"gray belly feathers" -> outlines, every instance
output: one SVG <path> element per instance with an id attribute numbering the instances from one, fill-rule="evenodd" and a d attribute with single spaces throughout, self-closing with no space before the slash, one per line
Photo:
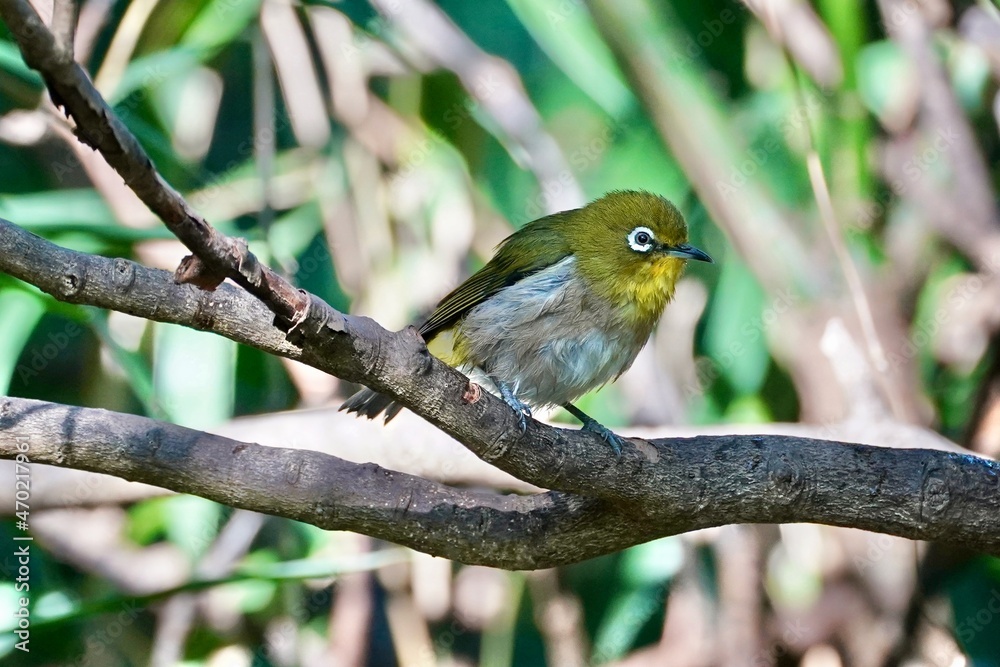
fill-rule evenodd
<path id="1" fill-rule="evenodd" d="M 631 365 L 649 333 L 644 332 L 638 337 L 616 317 L 614 310 L 588 289 L 581 279 L 572 279 L 576 273 L 574 257 L 569 257 L 502 290 L 468 312 L 458 329 L 466 340 L 471 364 L 462 370 L 468 371 L 478 370 L 509 383 L 519 399 L 535 407 L 569 403 L 591 389 L 614 379 Z"/>

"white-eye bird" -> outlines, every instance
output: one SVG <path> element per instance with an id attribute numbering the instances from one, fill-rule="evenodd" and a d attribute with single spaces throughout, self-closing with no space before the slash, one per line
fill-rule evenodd
<path id="1" fill-rule="evenodd" d="M 550 215 L 530 222 L 500 243 L 492 260 L 443 299 L 419 329 L 433 354 L 462 372 L 486 375 L 518 417 L 523 431 L 532 408 L 560 406 L 582 421 L 584 429 L 598 433 L 620 454 L 624 440 L 571 404 L 581 395 L 617 378 L 630 367 L 671 298 L 688 260 L 713 262 L 706 253 L 688 244 L 687 226 L 679 210 L 662 196 L 640 191 L 614 191 L 583 207 Z M 385 396 L 366 388 L 348 399 L 340 409 L 372 418 L 384 412 L 386 423 L 402 408 Z"/>

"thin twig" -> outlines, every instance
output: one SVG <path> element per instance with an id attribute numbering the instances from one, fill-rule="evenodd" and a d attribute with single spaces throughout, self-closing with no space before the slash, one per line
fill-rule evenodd
<path id="1" fill-rule="evenodd" d="M 850 255 L 836 221 L 836 215 L 818 152 L 813 145 L 807 156 L 807 167 L 811 185 L 824 226 L 847 283 L 870 358 L 882 388 L 896 416 L 901 416 L 903 412 L 900 399 L 885 380 L 885 374 L 889 369 L 889 362 L 876 328 L 869 299 L 858 269 Z"/>
<path id="2" fill-rule="evenodd" d="M 888 359 L 877 330 L 867 292 L 857 267 L 850 255 L 840 227 L 837 223 L 836 214 L 820 157 L 811 118 L 807 118 L 806 124 L 809 147 L 807 158 L 807 167 L 810 183 L 823 225 L 848 287 L 871 364 L 875 371 L 878 383 L 895 416 L 902 417 L 905 413 L 903 402 L 886 377 L 889 367 Z M 801 109 L 808 115 L 808 109 L 796 66 L 788 49 L 781 49 L 792 77 L 795 94 Z"/>

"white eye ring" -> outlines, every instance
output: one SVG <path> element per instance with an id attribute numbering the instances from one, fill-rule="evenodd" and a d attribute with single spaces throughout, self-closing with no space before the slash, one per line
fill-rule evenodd
<path id="1" fill-rule="evenodd" d="M 653 248 L 655 241 L 655 236 L 652 230 L 645 226 L 635 227 L 628 235 L 627 240 L 630 248 L 637 252 L 648 252 Z"/>

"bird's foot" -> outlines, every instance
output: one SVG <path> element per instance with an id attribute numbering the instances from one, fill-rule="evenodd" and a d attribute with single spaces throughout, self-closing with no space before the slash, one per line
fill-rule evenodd
<path id="1" fill-rule="evenodd" d="M 599 435 L 612 449 L 619 460 L 622 454 L 623 449 L 627 441 L 613 432 L 593 418 L 571 404 L 567 403 L 562 407 L 582 422 L 582 429 Z"/>
<path id="2" fill-rule="evenodd" d="M 532 416 L 531 408 L 526 404 L 518 399 L 510 385 L 495 378 L 490 378 L 494 383 L 500 392 L 502 398 L 507 404 L 514 411 L 518 418 L 519 427 L 522 433 L 526 431 L 527 425 L 527 418 Z"/>
<path id="3" fill-rule="evenodd" d="M 582 429 L 595 433 L 603 438 L 614 452 L 617 458 L 621 458 L 623 448 L 626 443 L 625 439 L 615 433 L 608 428 L 591 418 L 584 421 Z"/>

